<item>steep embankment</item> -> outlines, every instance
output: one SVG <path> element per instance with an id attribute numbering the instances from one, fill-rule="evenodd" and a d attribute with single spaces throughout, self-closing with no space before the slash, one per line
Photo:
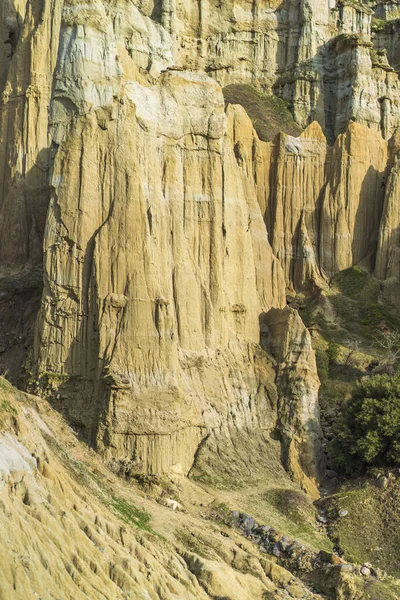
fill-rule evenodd
<path id="1" fill-rule="evenodd" d="M 128 483 L 108 470 L 98 455 L 79 442 L 66 422 L 41 399 L 15 391 L 4 379 L 0 379 L 0 508 L 1 556 L 0 597 L 4 600 L 20 600 L 32 597 L 105 600 L 144 598 L 155 600 L 225 598 L 236 600 L 291 598 L 312 600 L 343 598 L 347 600 L 395 598 L 396 584 L 381 583 L 371 577 L 367 582 L 339 565 L 329 565 L 329 554 L 311 571 L 309 560 L 315 553 L 298 544 L 292 547 L 299 555 L 295 575 L 279 565 L 280 559 L 268 555 L 234 529 L 229 528 L 214 520 L 212 516 L 226 510 L 210 490 L 198 487 L 179 476 L 173 480 L 150 478 L 141 480 L 146 492 L 132 480 Z M 172 511 L 167 506 L 171 492 L 184 504 L 184 512 Z M 281 486 L 293 486 L 281 472 Z M 310 511 L 304 496 L 302 510 Z M 300 491 L 290 493 L 299 502 Z M 290 543 L 284 551 L 290 557 Z M 313 547 L 319 551 L 316 536 Z"/>

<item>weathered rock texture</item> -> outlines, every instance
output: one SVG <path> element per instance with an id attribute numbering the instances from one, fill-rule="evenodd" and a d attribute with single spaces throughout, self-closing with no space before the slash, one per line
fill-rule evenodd
<path id="1" fill-rule="evenodd" d="M 303 486 L 314 491 L 319 472 L 318 379 L 308 335 L 298 318 L 284 311 L 286 290 L 308 293 L 323 286 L 336 272 L 360 263 L 390 282 L 392 292 L 398 284 L 395 144 L 389 141 L 400 122 L 398 77 L 383 53 L 376 51 L 371 40 L 372 9 L 353 2 L 318 1 L 198 2 L 105 0 L 81 3 L 76 0 L 34 0 L 28 4 L 0 0 L 3 11 L 0 83 L 2 95 L 0 130 L 0 274 L 15 275 L 41 263 L 44 244 L 44 286 L 31 365 L 32 376 L 80 431 L 112 460 L 131 457 L 140 471 L 189 473 L 200 445 L 213 437 L 223 445 L 235 432 L 280 431 L 289 469 Z M 271 99 L 273 91 L 288 102 L 295 121 L 282 123 L 282 134 L 261 140 L 242 102 L 225 105 L 222 87 L 251 85 L 263 93 L 275 114 L 274 132 L 282 112 Z M 260 322 L 272 333 L 268 343 L 261 339 Z"/>
<path id="2" fill-rule="evenodd" d="M 352 572 L 352 565 L 341 566 L 327 563 L 328 552 L 318 554 L 298 542 L 281 540 L 292 559 L 277 565 L 277 558 L 259 550 L 255 544 L 236 531 L 213 520 L 213 509 L 202 508 L 211 518 L 205 519 L 199 515 L 199 499 L 213 499 L 204 490 L 180 478 L 183 488 L 191 490 L 193 495 L 185 494 L 185 512 L 175 512 L 155 501 L 134 484 L 124 481 L 109 471 L 101 458 L 78 440 L 62 418 L 44 400 L 18 392 L 0 377 L 0 561 L 0 600 L 23 600 L 27 598 L 115 600 L 129 599 L 158 600 L 208 600 L 218 598 L 233 600 L 257 600 L 289 598 L 304 600 L 336 599 L 359 600 L 367 593 L 379 597 L 381 583 L 369 578 L 365 583 Z M 387 600 L 396 599 L 396 586 L 393 593 L 385 581 L 381 592 Z"/>
<path id="3" fill-rule="evenodd" d="M 279 594 L 277 577 L 268 577 L 270 562 L 240 548 L 231 540 L 226 540 L 210 522 L 205 528 L 199 518 L 174 513 L 154 501 L 144 500 L 144 494 L 111 474 L 96 455 L 79 445 L 71 431 L 46 403 L 34 397 L 15 396 L 10 387 L 1 378 L 0 403 L 0 480 L 1 546 L 0 599 L 5 600 L 20 600 L 30 597 L 106 600 L 126 598 L 205 600 L 228 594 L 232 600 L 252 600 L 264 598 L 266 594 Z M 182 526 L 218 543 L 220 556 L 209 547 L 209 561 L 191 552 L 175 540 Z M 289 572 L 281 568 L 281 572 L 298 590 L 297 597 L 306 600 L 319 600 L 321 596 L 312 593 Z M 240 572 L 240 563 L 244 564 L 250 557 L 253 562 L 252 574 Z M 158 536 L 150 527 L 148 509 L 155 519 L 150 525 L 156 528 Z"/>

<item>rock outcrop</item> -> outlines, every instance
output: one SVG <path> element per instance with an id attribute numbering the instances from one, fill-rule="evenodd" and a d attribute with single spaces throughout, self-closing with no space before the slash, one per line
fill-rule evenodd
<path id="1" fill-rule="evenodd" d="M 190 472 L 200 445 L 210 439 L 223 446 L 235 431 L 281 431 L 290 471 L 304 487 L 314 491 L 318 473 L 318 378 L 306 331 L 297 317 L 286 314 L 286 291 L 309 294 L 326 286 L 333 274 L 357 264 L 373 271 L 393 290 L 397 284 L 397 193 L 394 133 L 400 122 L 400 92 L 397 74 L 391 64 L 396 50 L 383 54 L 384 38 L 371 33 L 373 4 L 287 0 L 232 3 L 106 0 L 82 3 L 75 0 L 33 0 L 28 4 L 0 0 L 4 15 L 0 30 L 6 41 L 0 55 L 1 114 L 0 119 L 0 275 L 17 276 L 41 265 L 43 248 L 44 285 L 30 366 L 32 386 L 46 393 L 74 426 L 112 462 L 130 457 L 140 472 Z M 251 85 L 273 118 L 273 127 L 259 127 L 264 111 L 246 112 L 247 100 L 234 98 L 235 90 Z M 264 315 L 274 315 L 271 340 L 260 348 Z M 303 382 L 291 387 L 291 374 Z"/>
<path id="2" fill-rule="evenodd" d="M 280 394 L 278 401 L 279 430 L 283 440 L 284 460 L 287 469 L 294 481 L 314 496 L 318 498 L 318 481 L 322 478 L 324 471 L 321 448 L 321 435 L 318 402 L 318 394 L 319 382 L 316 372 L 315 356 L 312 348 L 310 335 L 304 326 L 297 312 L 288 307 L 282 311 L 274 309 L 261 317 L 261 342 L 264 348 L 270 348 L 279 366 L 277 383 Z"/>

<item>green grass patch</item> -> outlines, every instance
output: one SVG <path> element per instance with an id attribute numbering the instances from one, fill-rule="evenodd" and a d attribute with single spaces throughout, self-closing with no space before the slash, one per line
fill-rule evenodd
<path id="1" fill-rule="evenodd" d="M 68 469 L 75 480 L 81 485 L 86 487 L 92 493 L 95 498 L 108 508 L 112 510 L 116 516 L 124 522 L 141 530 L 157 535 L 150 526 L 151 517 L 147 512 L 138 508 L 129 502 L 113 494 L 112 490 L 105 484 L 104 479 L 100 473 L 90 471 L 84 463 L 76 460 L 71 457 L 66 448 L 49 436 L 44 435 L 49 446 L 56 452 L 63 463 Z"/>
<path id="2" fill-rule="evenodd" d="M 361 38 L 358 34 L 348 33 L 343 33 L 332 40 L 332 44 L 337 52 L 341 52 L 349 50 L 354 49 L 360 44 Z"/>
<path id="3" fill-rule="evenodd" d="M 324 501 L 330 522 L 331 538 L 341 549 L 350 562 L 361 564 L 368 561 L 375 567 L 381 568 L 396 577 L 400 577 L 400 562 L 399 558 L 400 538 L 400 481 L 396 479 L 392 480 L 386 489 L 382 489 L 367 479 L 363 479 L 353 483 L 348 483 L 340 493 L 330 497 Z M 337 515 L 341 509 L 348 511 L 348 515 L 341 518 Z"/>
<path id="4" fill-rule="evenodd" d="M 389 352 L 376 341 L 382 339 L 385 331 L 400 332 L 400 320 L 398 315 L 389 307 L 381 302 L 380 282 L 361 268 L 353 267 L 338 274 L 332 279 L 330 289 L 307 302 L 299 312 L 306 326 L 311 330 L 313 346 L 316 353 L 317 368 L 321 383 L 319 397 L 323 426 L 328 427 L 328 434 L 333 435 L 329 429 L 339 417 L 344 402 L 350 398 L 357 382 L 366 375 L 371 373 L 377 368 L 385 368 L 389 357 Z"/>
<path id="5" fill-rule="evenodd" d="M 302 132 L 302 128 L 296 124 L 286 102 L 274 94 L 268 95 L 264 94 L 250 85 L 240 84 L 233 84 L 223 88 L 223 92 L 226 103 L 241 105 L 247 112 L 260 139 L 264 141 L 271 141 L 275 136 L 281 132 L 294 136 L 299 136 Z"/>
<path id="6" fill-rule="evenodd" d="M 400 596 L 400 585 L 396 582 L 384 581 L 386 582 L 374 581 L 363 582 L 362 589 L 364 596 L 365 600 L 399 600 Z"/>
<path id="7" fill-rule="evenodd" d="M 371 27 L 371 31 L 374 33 L 385 32 L 391 32 L 392 26 L 397 22 L 399 22 L 399 19 L 393 19 L 387 20 L 381 19 L 374 17 L 372 17 Z"/>
<path id="8" fill-rule="evenodd" d="M 281 488 L 275 488 L 267 491 L 264 496 L 265 500 L 269 503 L 283 515 L 293 520 L 294 522 L 309 525 L 315 525 L 317 513 L 313 504 L 307 496 L 301 492 L 296 490 Z"/>
<path id="9" fill-rule="evenodd" d="M 7 393 L 13 392 L 12 391 L 13 389 L 11 384 L 8 380 L 3 377 L 0 376 L 0 392 Z"/>
<path id="10" fill-rule="evenodd" d="M 333 280 L 333 284 L 337 286 L 341 294 L 353 299 L 357 300 L 364 289 L 368 284 L 370 280 L 370 275 L 358 267 L 353 267 L 339 273 Z"/>
<path id="11" fill-rule="evenodd" d="M 145 511 L 138 508 L 121 498 L 114 496 L 113 495 L 110 504 L 111 507 L 120 519 L 127 523 L 147 532 L 154 533 L 150 526 L 150 515 Z"/>
<path id="12" fill-rule="evenodd" d="M 20 392 L 14 390 L 11 384 L 4 378 L 0 376 L 0 429 L 4 428 L 10 424 L 10 416 L 16 416 L 18 413 L 18 411 L 8 399 L 12 394 L 16 400 L 20 396 Z"/>
<path id="13" fill-rule="evenodd" d="M 376 279 L 357 267 L 353 267 L 340 273 L 332 280 L 332 286 L 338 293 L 332 295 L 329 299 L 335 310 L 341 329 L 361 337 L 370 344 L 377 331 L 377 327 L 382 324 L 393 329 L 400 329 L 400 320 L 385 306 L 379 302 L 380 284 Z M 343 338 L 343 332 L 338 331 L 336 338 Z"/>
<path id="14" fill-rule="evenodd" d="M 275 488 L 267 491 L 263 494 L 262 503 L 269 506 L 269 519 L 266 524 L 282 531 L 291 538 L 301 541 L 314 550 L 325 550 L 329 553 L 332 549 L 332 544 L 328 538 L 318 533 L 315 526 L 316 522 L 317 512 L 311 500 L 303 493 L 294 489 L 280 488 Z"/>
<path id="15" fill-rule="evenodd" d="M 374 17 L 372 17 L 371 26 L 371 31 L 374 32 L 385 31 L 387 22 L 385 20 Z"/>
<path id="16" fill-rule="evenodd" d="M 17 411 L 8 401 L 4 400 L 2 401 L 0 401 L 0 411 L 9 413 L 13 415 L 17 415 Z"/>

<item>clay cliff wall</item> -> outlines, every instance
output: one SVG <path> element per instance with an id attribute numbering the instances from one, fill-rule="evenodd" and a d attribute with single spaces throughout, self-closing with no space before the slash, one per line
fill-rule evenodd
<path id="1" fill-rule="evenodd" d="M 311 493 L 322 468 L 319 451 L 318 378 L 309 336 L 298 315 L 286 308 L 286 291 L 310 293 L 327 285 L 333 274 L 359 263 L 387 282 L 387 293 L 393 297 L 399 281 L 397 265 L 398 194 L 395 132 L 400 120 L 398 76 L 388 60 L 374 48 L 371 33 L 372 9 L 356 9 L 353 4 L 299 0 L 276 2 L 159 2 L 36 0 L 26 6 L 3 0 L 2 35 L 8 36 L 0 58 L 1 110 L 0 119 L 0 275 L 15 276 L 43 263 L 43 291 L 31 358 L 31 384 L 46 393 L 77 429 L 113 462 L 130 457 L 141 471 L 189 473 L 199 447 L 212 437 L 222 447 L 241 430 L 250 435 L 279 432 L 288 469 Z M 251 85 L 269 101 L 278 93 L 292 113 L 292 128 L 264 140 L 241 102 L 224 101 L 224 87 Z"/>

